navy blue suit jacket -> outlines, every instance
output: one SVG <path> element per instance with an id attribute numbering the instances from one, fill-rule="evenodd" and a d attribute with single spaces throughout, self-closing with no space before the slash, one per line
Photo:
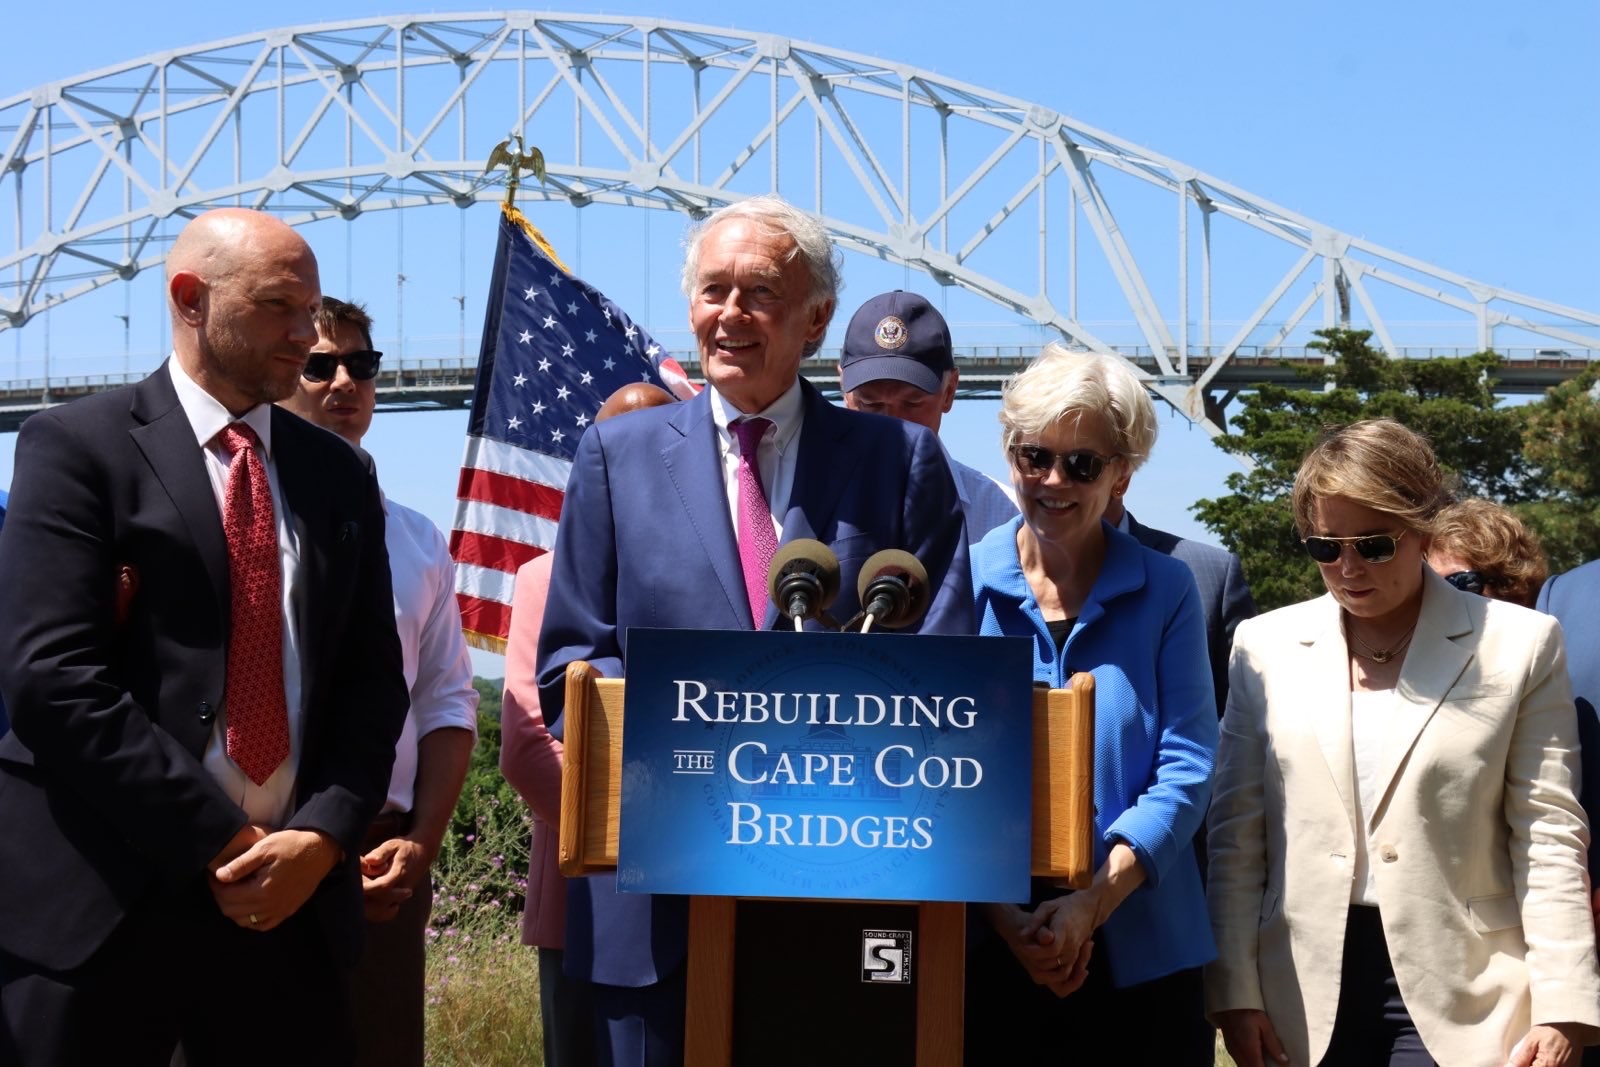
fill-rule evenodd
<path id="1" fill-rule="evenodd" d="M 1228 664 L 1234 630 L 1241 621 L 1254 617 L 1257 611 L 1237 555 L 1222 548 L 1183 538 L 1167 532 L 1142 525 L 1129 512 L 1128 531 L 1140 544 L 1186 563 L 1193 574 L 1199 592 L 1206 628 L 1209 660 L 1219 717 L 1225 710 L 1228 692 Z"/>
<path id="2" fill-rule="evenodd" d="M 1582 784 L 1579 798 L 1593 831 L 1600 823 L 1600 718 L 1596 708 L 1600 705 L 1600 559 L 1548 579 L 1540 592 L 1536 607 L 1558 619 L 1565 635 L 1569 672 L 1576 701 L 1581 752 Z M 1591 846 L 1588 861 L 1591 879 L 1600 878 L 1600 846 Z"/>
<path id="3" fill-rule="evenodd" d="M 723 479 L 708 389 L 691 401 L 634 413 L 591 427 L 580 441 L 563 507 L 551 584 L 539 645 L 540 699 L 553 733 L 560 735 L 566 666 L 585 659 L 606 676 L 623 676 L 629 627 L 750 630 L 752 621 Z M 812 537 L 830 545 L 841 561 L 841 585 L 832 613 L 842 621 L 857 611 L 856 577 L 868 556 L 884 548 L 904 548 L 925 563 L 935 594 L 920 632 L 972 634 L 975 623 L 966 538 L 956 488 L 937 439 L 923 427 L 834 407 L 802 380 L 804 414 L 791 498 L 783 514 L 781 543 Z M 569 880 L 566 971 L 614 986 L 645 986 L 673 973 L 687 955 L 686 898 L 617 893 L 613 875 Z M 770 604 L 760 625 L 771 629 L 778 617 Z"/>

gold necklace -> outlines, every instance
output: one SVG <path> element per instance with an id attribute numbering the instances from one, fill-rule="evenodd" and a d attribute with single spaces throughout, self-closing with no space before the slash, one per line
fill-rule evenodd
<path id="1" fill-rule="evenodd" d="M 1347 623 L 1345 629 L 1347 635 L 1352 642 L 1360 647 L 1356 654 L 1379 664 L 1388 663 L 1408 646 L 1417 625 L 1415 621 L 1390 649 L 1378 649 L 1368 644 L 1357 636 Z"/>

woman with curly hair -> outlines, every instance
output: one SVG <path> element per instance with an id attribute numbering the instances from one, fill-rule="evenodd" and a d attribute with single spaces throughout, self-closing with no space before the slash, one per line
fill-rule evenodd
<path id="1" fill-rule="evenodd" d="M 1513 513 L 1499 504 L 1480 498 L 1465 498 L 1443 509 L 1438 516 L 1426 559 L 1432 569 L 1457 588 L 1533 608 L 1540 590 L 1548 575 L 1548 563 L 1537 536 Z"/>

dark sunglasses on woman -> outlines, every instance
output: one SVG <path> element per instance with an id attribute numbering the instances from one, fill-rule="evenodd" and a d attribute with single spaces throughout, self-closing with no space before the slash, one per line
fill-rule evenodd
<path id="1" fill-rule="evenodd" d="M 1105 467 L 1115 456 L 1103 456 L 1091 450 L 1078 449 L 1063 453 L 1057 453 L 1037 445 L 1020 444 L 1011 446 L 1012 460 L 1022 473 L 1031 477 L 1045 477 L 1059 463 L 1064 477 L 1080 484 L 1091 484 L 1099 478 Z"/>
<path id="2" fill-rule="evenodd" d="M 1473 570 L 1465 570 L 1443 576 L 1446 581 L 1459 590 L 1482 595 L 1485 588 L 1485 578 L 1480 572 Z"/>
<path id="3" fill-rule="evenodd" d="M 1349 537 L 1335 537 L 1313 536 L 1304 538 L 1302 543 L 1308 555 L 1319 564 L 1333 564 L 1339 560 L 1344 545 L 1349 544 L 1365 562 L 1375 564 L 1388 562 L 1396 554 L 1398 542 L 1404 533 L 1397 535 L 1380 534 Z"/>
<path id="4" fill-rule="evenodd" d="M 383 353 L 371 350 L 360 350 L 341 355 L 332 353 L 314 353 L 309 356 L 302 372 L 302 378 L 315 384 L 330 381 L 336 375 L 338 365 L 342 363 L 353 380 L 362 381 L 370 380 L 376 376 Z"/>

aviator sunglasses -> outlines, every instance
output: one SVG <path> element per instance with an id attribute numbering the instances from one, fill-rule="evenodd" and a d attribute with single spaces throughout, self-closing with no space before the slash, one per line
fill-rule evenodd
<path id="1" fill-rule="evenodd" d="M 1305 537 L 1302 542 L 1307 553 L 1316 563 L 1325 565 L 1337 562 L 1346 543 L 1352 545 L 1359 556 L 1367 563 L 1378 564 L 1390 561 L 1396 553 L 1399 539 L 1405 535 L 1403 531 L 1400 535 L 1383 534 L 1348 537 L 1333 537 L 1315 536 Z"/>
<path id="2" fill-rule="evenodd" d="M 330 381 L 335 375 L 339 364 L 343 363 L 352 380 L 363 381 L 370 380 L 376 376 L 383 353 L 371 350 L 359 350 L 342 355 L 331 353 L 314 353 L 309 356 L 302 372 L 302 377 L 309 382 L 318 383 Z"/>
<path id="3" fill-rule="evenodd" d="M 1103 456 L 1093 451 L 1081 449 L 1062 453 L 1057 453 L 1037 445 L 1018 444 L 1013 446 L 1010 451 L 1014 462 L 1024 474 L 1034 477 L 1044 477 L 1059 463 L 1064 477 L 1081 484 L 1092 484 L 1099 478 L 1108 462 L 1117 456 Z"/>

